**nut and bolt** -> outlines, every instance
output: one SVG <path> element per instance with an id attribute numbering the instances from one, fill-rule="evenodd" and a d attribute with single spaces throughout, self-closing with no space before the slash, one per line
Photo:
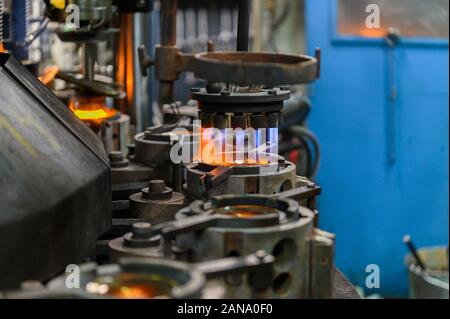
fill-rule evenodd
<path id="1" fill-rule="evenodd" d="M 149 182 L 149 191 L 153 193 L 159 193 L 163 192 L 166 188 L 166 185 L 164 180 L 153 180 Z"/>
<path id="2" fill-rule="evenodd" d="M 143 189 L 142 192 L 142 197 L 149 200 L 164 200 L 171 199 L 173 194 L 173 190 L 171 188 L 167 187 L 165 181 L 163 180 L 153 180 L 149 182 L 149 186 L 148 187 Z"/>
<path id="3" fill-rule="evenodd" d="M 128 159 L 124 158 L 123 154 L 119 151 L 111 151 L 108 156 L 111 168 L 120 168 L 128 166 L 129 163 Z"/>
<path id="4" fill-rule="evenodd" d="M 136 222 L 131 227 L 131 232 L 124 234 L 123 239 L 123 243 L 125 247 L 132 248 L 145 248 L 157 246 L 160 242 L 160 238 L 154 231 L 151 224 L 147 222 Z"/>
<path id="5" fill-rule="evenodd" d="M 132 236 L 135 239 L 144 239 L 152 237 L 152 226 L 150 223 L 144 222 L 137 222 L 139 223 L 134 223 L 131 228 Z"/>

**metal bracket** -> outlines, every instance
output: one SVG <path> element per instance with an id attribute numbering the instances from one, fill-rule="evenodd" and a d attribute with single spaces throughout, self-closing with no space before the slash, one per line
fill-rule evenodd
<path id="1" fill-rule="evenodd" d="M 332 296 L 334 277 L 334 250 L 335 235 L 318 229 L 314 229 L 314 234 L 310 241 L 311 246 L 310 283 L 310 298 L 315 299 L 330 299 Z"/>

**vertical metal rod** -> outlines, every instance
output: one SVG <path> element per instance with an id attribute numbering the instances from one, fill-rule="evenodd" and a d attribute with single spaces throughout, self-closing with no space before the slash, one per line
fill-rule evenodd
<path id="1" fill-rule="evenodd" d="M 161 46 L 175 46 L 177 37 L 177 0 L 162 0 L 161 5 Z M 173 102 L 174 98 L 174 81 L 159 81 L 159 103 L 161 108 L 165 104 L 169 104 Z"/>
<path id="2" fill-rule="evenodd" d="M 240 0 L 239 3 L 238 21 L 237 38 L 237 51 L 249 51 L 249 40 L 250 24 L 250 20 L 251 0 Z"/>
<path id="3" fill-rule="evenodd" d="M 173 46 L 176 45 L 177 29 L 177 0 L 162 0 L 161 7 L 161 45 Z"/>
<path id="4" fill-rule="evenodd" d="M 182 168 L 181 164 L 173 164 L 173 190 L 177 192 L 182 192 L 183 190 L 183 183 L 182 172 Z"/>
<path id="5" fill-rule="evenodd" d="M 96 54 L 96 44 L 91 42 L 85 42 L 82 47 L 83 53 L 83 71 L 84 79 L 90 81 L 94 80 L 94 74 L 95 58 L 94 58 Z"/>

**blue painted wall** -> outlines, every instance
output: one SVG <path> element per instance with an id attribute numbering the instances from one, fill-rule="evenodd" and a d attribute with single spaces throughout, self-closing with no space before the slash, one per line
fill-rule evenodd
<path id="1" fill-rule="evenodd" d="M 337 233 L 336 263 L 354 283 L 363 286 L 366 278 L 365 268 L 369 264 L 378 264 L 381 272 L 381 288 L 366 292 L 395 296 L 407 296 L 407 274 L 403 261 L 406 250 L 402 242 L 402 236 L 408 232 L 419 246 L 448 244 L 449 214 L 449 160 L 448 43 L 403 43 L 396 50 L 397 82 L 399 91 L 395 130 L 397 154 L 396 163 L 388 163 L 388 79 L 386 49 L 382 41 L 347 40 L 343 41 L 336 40 L 334 35 L 335 7 L 334 0 L 306 0 L 306 25 L 308 52 L 312 54 L 316 46 L 322 47 L 322 75 L 320 80 L 309 88 L 314 107 L 310 123 L 311 127 L 321 140 L 322 162 L 318 179 L 323 189 L 319 204 L 321 228 Z"/>

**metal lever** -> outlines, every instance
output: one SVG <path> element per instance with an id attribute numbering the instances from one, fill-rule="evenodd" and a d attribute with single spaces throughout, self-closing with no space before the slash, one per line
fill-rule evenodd
<path id="1" fill-rule="evenodd" d="M 206 183 L 210 185 L 212 187 L 214 187 L 226 180 L 233 174 L 233 167 L 230 167 L 220 166 L 205 175 Z"/>
<path id="2" fill-rule="evenodd" d="M 138 56 L 141 73 L 144 76 L 148 76 L 148 74 L 147 69 L 155 64 L 155 60 L 153 59 L 148 55 L 147 55 L 145 46 L 144 45 L 140 45 L 138 48 Z"/>
<path id="3" fill-rule="evenodd" d="M 212 227 L 216 224 L 217 218 L 216 216 L 208 215 L 203 215 L 201 216 L 196 216 L 172 222 L 165 225 L 166 227 L 161 230 L 161 234 L 165 239 L 177 237 L 182 234 L 196 232 L 207 228 Z"/>
<path id="4" fill-rule="evenodd" d="M 275 258 L 264 251 L 255 252 L 257 253 L 242 257 L 238 257 L 226 258 L 194 264 L 194 268 L 204 274 L 208 278 L 215 278 L 238 274 L 250 273 L 250 284 L 255 290 L 259 291 L 267 289 L 272 284 L 273 270 L 272 265 L 273 265 Z"/>
<path id="5" fill-rule="evenodd" d="M 208 215 L 206 216 L 198 216 L 192 217 L 179 221 L 169 222 L 163 226 L 159 229 L 162 237 L 163 237 L 163 253 L 165 257 L 170 257 L 172 253 L 172 240 L 178 236 L 184 234 L 199 231 L 214 226 L 217 220 L 215 216 Z"/>
<path id="6" fill-rule="evenodd" d="M 93 80 L 79 79 L 74 76 L 60 71 L 54 76 L 67 82 L 72 83 L 94 93 L 117 98 L 123 96 L 124 92 L 114 86 L 116 85 Z"/>

